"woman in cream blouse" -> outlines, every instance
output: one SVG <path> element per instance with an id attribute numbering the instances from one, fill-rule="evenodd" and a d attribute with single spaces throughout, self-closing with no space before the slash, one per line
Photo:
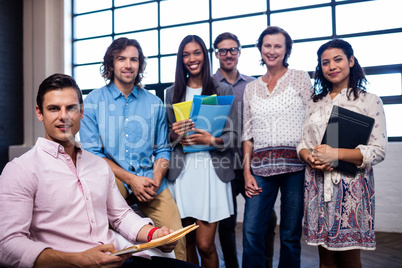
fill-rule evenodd
<path id="1" fill-rule="evenodd" d="M 318 246 L 320 259 L 320 267 L 361 267 L 360 254 L 360 249 L 375 250 L 374 213 L 374 180 L 372 166 L 384 160 L 387 142 L 385 118 L 381 99 L 375 95 L 365 91 L 366 78 L 362 69 L 353 53 L 351 45 L 345 41 L 338 39 L 334 39 L 321 46 L 317 52 L 318 60 L 315 76 L 315 93 L 312 100 L 307 107 L 301 142 L 296 149 L 301 159 L 308 164 L 305 179 L 304 232 L 307 244 Z M 332 148 L 321 143 L 333 105 L 339 106 L 362 114 L 371 117 L 375 120 L 373 129 L 367 145 L 362 144 L 353 149 L 337 148 Z M 334 169 L 331 163 L 340 159 L 358 166 L 358 171 L 356 177 Z M 351 131 L 346 128 L 342 131 Z"/>

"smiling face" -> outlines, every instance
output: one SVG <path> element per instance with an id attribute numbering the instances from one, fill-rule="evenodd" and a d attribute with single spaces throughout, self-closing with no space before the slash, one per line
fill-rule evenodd
<path id="1" fill-rule="evenodd" d="M 238 50 L 234 56 L 230 51 L 225 52 L 228 54 L 224 55 L 223 55 L 219 52 L 215 52 L 215 55 L 218 59 L 220 64 L 220 68 L 227 72 L 237 69 L 238 59 L 240 55 L 240 50 Z M 234 48 L 238 48 L 237 42 L 231 39 L 226 39 L 222 41 L 217 45 L 217 49 L 218 51 L 221 49 L 226 49 L 226 50 Z"/>
<path id="2" fill-rule="evenodd" d="M 283 65 L 283 60 L 285 56 L 286 52 L 286 45 L 285 41 L 286 41 L 285 37 L 283 34 L 279 33 L 280 34 L 269 34 L 264 36 L 261 48 L 261 55 L 264 62 L 268 68 L 271 67 L 278 67 Z"/>
<path id="3" fill-rule="evenodd" d="M 42 106 L 44 111 L 42 113 L 37 105 L 36 108 L 36 112 L 38 119 L 44 123 L 46 138 L 62 145 L 66 148 L 74 144 L 75 142 L 74 136 L 80 130 L 80 121 L 83 117 L 83 109 L 80 110 L 80 103 L 75 89 L 69 88 L 51 90 L 44 95 Z"/>
<path id="4" fill-rule="evenodd" d="M 333 90 L 339 91 L 343 89 L 348 87 L 349 81 L 350 69 L 354 64 L 354 59 L 353 55 L 349 60 L 346 55 L 342 49 L 334 48 L 329 48 L 324 51 L 321 56 L 321 66 L 323 73 L 324 77 L 330 82 L 331 82 L 333 86 Z"/>
<path id="5" fill-rule="evenodd" d="M 137 48 L 133 46 L 127 46 L 124 50 L 115 56 L 113 62 L 114 82 L 117 88 L 132 89 L 135 83 L 135 79 L 138 73 L 139 67 L 139 53 Z"/>
<path id="6" fill-rule="evenodd" d="M 201 47 L 197 42 L 193 41 L 188 43 L 184 46 L 182 57 L 183 57 L 183 62 L 184 66 L 189 73 L 190 76 L 198 76 L 202 74 L 202 71 L 204 63 L 204 55 Z"/>

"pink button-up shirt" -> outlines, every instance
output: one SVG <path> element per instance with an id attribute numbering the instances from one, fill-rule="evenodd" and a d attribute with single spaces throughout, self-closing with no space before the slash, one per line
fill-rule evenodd
<path id="1" fill-rule="evenodd" d="M 76 167 L 61 145 L 43 138 L 39 138 L 34 148 L 25 154 L 7 164 L 0 177 L 0 264 L 9 266 L 32 267 L 39 254 L 46 248 L 50 248 L 66 252 L 80 252 L 101 244 L 114 244 L 115 248 L 119 249 L 115 233 L 109 229 L 109 224 L 127 239 L 134 242 L 140 229 L 145 225 L 153 222 L 148 218 L 142 218 L 133 212 L 121 195 L 115 183 L 114 176 L 105 160 L 84 150 L 77 150 Z"/>

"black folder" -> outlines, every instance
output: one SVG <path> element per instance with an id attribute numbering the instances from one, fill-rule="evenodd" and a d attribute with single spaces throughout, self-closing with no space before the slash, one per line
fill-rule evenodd
<path id="1" fill-rule="evenodd" d="M 367 145 L 374 123 L 375 119 L 359 113 L 354 112 L 344 108 L 334 105 L 331 114 L 327 127 L 322 140 L 322 144 L 326 144 L 334 148 L 338 148 L 355 149 L 359 144 Z M 347 173 L 356 177 L 357 172 L 357 168 L 354 164 L 340 160 L 334 163 L 333 166 L 336 170 Z"/>

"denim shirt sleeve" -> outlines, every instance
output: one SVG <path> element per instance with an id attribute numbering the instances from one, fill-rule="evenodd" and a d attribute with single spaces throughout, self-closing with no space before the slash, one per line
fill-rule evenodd
<path id="1" fill-rule="evenodd" d="M 169 160 L 170 160 L 170 150 L 168 140 L 168 129 L 167 122 L 166 111 L 162 103 L 155 109 L 155 113 L 154 118 L 156 118 L 155 127 L 155 145 L 154 150 L 155 160 L 162 158 Z"/>
<path id="2" fill-rule="evenodd" d="M 98 104 L 94 102 L 89 94 L 84 102 L 84 113 L 83 118 L 81 121 L 81 126 L 79 132 L 80 140 L 82 148 L 100 157 L 106 157 L 103 150 L 98 125 L 97 110 L 98 112 Z"/>

